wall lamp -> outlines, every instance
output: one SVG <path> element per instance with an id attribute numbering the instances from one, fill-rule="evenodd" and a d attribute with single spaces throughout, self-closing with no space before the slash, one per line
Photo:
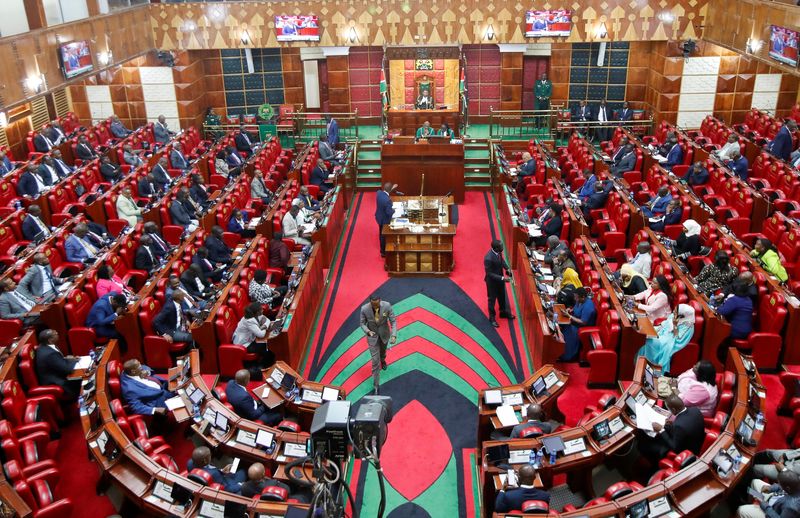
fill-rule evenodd
<path id="1" fill-rule="evenodd" d="M 44 76 L 40 74 L 41 75 L 30 76 L 25 79 L 25 85 L 29 91 L 35 93 L 39 93 L 43 90 L 45 82 L 44 80 Z"/>
<path id="2" fill-rule="evenodd" d="M 493 40 L 495 36 L 495 32 L 492 24 L 489 24 L 486 31 L 485 36 L 487 40 L 491 41 Z"/>
<path id="3" fill-rule="evenodd" d="M 101 66 L 106 66 L 110 64 L 113 60 L 113 55 L 111 51 L 107 51 L 99 52 L 97 56 L 98 64 Z"/>
<path id="4" fill-rule="evenodd" d="M 241 44 L 246 45 L 250 44 L 250 36 L 247 30 L 243 30 L 241 36 Z"/>
<path id="5" fill-rule="evenodd" d="M 7 127 L 8 123 L 8 117 L 6 113 L 7 112 L 0 112 L 0 127 L 4 128 Z"/>
<path id="6" fill-rule="evenodd" d="M 356 30 L 354 26 L 350 28 L 348 32 L 348 38 L 350 42 L 351 43 L 355 43 L 358 39 L 358 35 Z"/>
<path id="7" fill-rule="evenodd" d="M 759 40 L 760 39 L 749 38 L 746 43 L 746 50 L 748 53 L 755 54 L 759 52 L 763 45 L 763 41 Z"/>
<path id="8" fill-rule="evenodd" d="M 599 39 L 604 39 L 606 38 L 608 34 L 607 32 L 607 28 L 604 22 L 601 22 L 596 31 L 596 37 Z"/>
<path id="9" fill-rule="evenodd" d="M 659 13 L 660 14 L 656 17 L 663 23 L 671 23 L 673 22 L 675 17 L 674 16 L 672 12 L 668 11 L 666 11 Z"/>

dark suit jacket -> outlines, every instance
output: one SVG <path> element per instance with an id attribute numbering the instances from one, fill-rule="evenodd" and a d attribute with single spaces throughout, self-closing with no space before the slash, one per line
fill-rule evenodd
<path id="1" fill-rule="evenodd" d="M 160 234 L 156 233 L 145 233 L 153 238 L 153 243 L 151 247 L 151 251 L 158 257 L 164 257 L 169 251 L 169 245 Z M 157 237 L 165 244 L 162 245 L 158 239 L 154 239 Z"/>
<path id="2" fill-rule="evenodd" d="M 709 172 L 704 166 L 698 174 L 694 174 L 691 168 L 683 179 L 690 185 L 705 185 L 709 180 Z"/>
<path id="3" fill-rule="evenodd" d="M 225 391 L 228 401 L 233 407 L 235 412 L 242 417 L 251 420 L 259 420 L 267 411 L 267 407 L 260 402 L 254 405 L 255 400 L 247 391 L 246 389 L 237 384 L 235 380 L 229 380 L 226 386 Z"/>
<path id="4" fill-rule="evenodd" d="M 104 178 L 112 182 L 118 181 L 122 176 L 122 169 L 110 163 L 108 163 L 101 165 L 100 170 L 101 173 Z"/>
<path id="5" fill-rule="evenodd" d="M 583 108 L 579 105 L 574 106 L 572 110 L 572 120 L 575 121 L 594 120 L 593 109 L 588 104 Z"/>
<path id="6" fill-rule="evenodd" d="M 327 183 L 327 180 L 329 173 L 325 170 L 318 166 L 312 170 L 310 177 L 310 184 L 320 186 L 320 191 L 325 192 L 331 188 L 331 184 Z"/>
<path id="7" fill-rule="evenodd" d="M 64 178 L 64 176 L 60 171 L 58 167 L 54 163 L 53 168 L 57 178 L 56 182 L 52 182 L 52 176 L 49 169 L 43 164 L 41 164 L 38 169 L 37 172 L 39 176 L 45 184 L 49 186 L 53 185 L 60 179 Z"/>
<path id="8" fill-rule="evenodd" d="M 221 276 L 221 273 L 215 273 L 213 265 L 209 266 L 206 260 L 195 254 L 192 258 L 192 264 L 196 264 L 200 266 L 205 279 L 218 277 Z M 209 258 L 207 258 L 208 261 L 213 263 L 213 261 Z"/>
<path id="9" fill-rule="evenodd" d="M 560 215 L 554 215 L 547 219 L 543 224 L 541 228 L 542 234 L 546 236 L 556 236 L 560 237 L 563 226 L 563 222 Z"/>
<path id="10" fill-rule="evenodd" d="M 172 336 L 178 330 L 177 328 L 178 318 L 175 304 L 171 301 L 165 301 L 165 303 L 161 310 L 152 321 L 153 330 L 160 335 L 167 335 Z"/>
<path id="11" fill-rule="evenodd" d="M 226 263 L 231 262 L 232 258 L 231 257 L 232 250 L 221 240 L 213 235 L 210 235 L 206 238 L 205 245 L 209 253 L 209 260 L 213 262 Z"/>
<path id="12" fill-rule="evenodd" d="M 24 239 L 29 241 L 33 241 L 38 234 L 42 232 L 40 228 L 34 220 L 33 216 L 29 215 L 25 217 L 22 223 L 22 231 Z M 46 228 L 48 226 L 43 220 L 42 223 Z"/>
<path id="13" fill-rule="evenodd" d="M 679 143 L 671 148 L 668 153 L 666 157 L 667 159 L 663 166 L 668 169 L 671 169 L 673 166 L 682 164 L 683 160 L 683 150 Z"/>
<path id="14" fill-rule="evenodd" d="M 173 223 L 186 227 L 189 225 L 194 217 L 187 209 L 185 205 L 176 199 L 172 201 L 169 211 Z"/>
<path id="15" fill-rule="evenodd" d="M 244 164 L 244 160 L 238 152 L 235 151 L 226 157 L 226 163 L 232 168 L 240 167 Z M 240 158 L 238 163 L 234 157 L 234 156 Z"/>
<path id="16" fill-rule="evenodd" d="M 484 259 L 484 264 L 485 276 L 484 280 L 488 283 L 503 283 L 503 274 L 504 270 L 510 273 L 510 268 L 502 255 L 496 254 L 493 250 L 489 250 Z"/>
<path id="17" fill-rule="evenodd" d="M 150 254 L 148 254 L 145 246 L 139 246 L 136 252 L 134 266 L 137 270 L 143 270 L 149 272 L 153 270 L 157 265 L 157 257 L 152 248 L 150 250 L 152 254 L 152 259 Z"/>
<path id="18" fill-rule="evenodd" d="M 241 235 L 244 231 L 246 226 L 249 219 L 244 212 L 242 215 L 242 224 L 239 223 L 235 218 L 231 217 L 228 223 L 227 231 Z"/>
<path id="19" fill-rule="evenodd" d="M 110 301 L 112 294 L 102 296 L 93 304 L 86 318 L 86 325 L 93 328 L 106 327 L 113 327 L 116 314 L 111 305 Z"/>
<path id="20" fill-rule="evenodd" d="M 158 163 L 151 171 L 154 177 L 154 180 L 158 188 L 163 190 L 172 180 L 167 171 Z"/>
<path id="21" fill-rule="evenodd" d="M 89 144 L 78 144 L 75 149 L 76 157 L 84 161 L 88 161 L 93 159 L 97 156 L 96 154 Z"/>
<path id="22" fill-rule="evenodd" d="M 41 385 L 56 385 L 64 388 L 68 382 L 66 378 L 74 369 L 77 360 L 69 360 L 65 358 L 63 354 L 54 350 L 49 346 L 45 345 L 40 345 L 36 348 L 35 363 L 35 367 L 38 380 Z"/>
<path id="23" fill-rule="evenodd" d="M 151 184 L 146 177 L 142 177 L 138 182 L 138 195 L 142 197 L 152 196 L 156 194 L 159 184 L 155 183 Z"/>
<path id="24" fill-rule="evenodd" d="M 187 270 L 182 273 L 180 277 L 181 283 L 186 290 L 192 297 L 197 298 L 203 298 L 203 293 L 197 288 L 196 283 L 194 279 Z M 201 276 L 200 280 L 206 290 L 208 288 L 208 284 L 205 279 Z"/>
<path id="25" fill-rule="evenodd" d="M 495 512 L 503 513 L 515 510 L 521 510 L 522 505 L 525 501 L 532 500 L 544 501 L 549 503 L 550 495 L 546 491 L 536 488 L 513 488 L 498 493 L 495 502 Z"/>
<path id="26" fill-rule="evenodd" d="M 375 218 L 379 226 L 380 225 L 390 224 L 393 213 L 392 203 L 389 194 L 382 189 L 378 191 L 376 198 L 376 207 Z"/>
<path id="27" fill-rule="evenodd" d="M 620 175 L 625 172 L 634 170 L 634 168 L 636 165 L 637 157 L 635 151 L 633 151 L 621 157 L 618 163 L 612 165 L 609 169 L 612 174 Z"/>
<path id="28" fill-rule="evenodd" d="M 189 191 L 192 198 L 195 202 L 203 206 L 208 205 L 208 192 L 198 185 L 195 184 L 190 187 Z"/>
<path id="29" fill-rule="evenodd" d="M 664 445 L 671 451 L 678 453 L 688 449 L 698 456 L 705 438 L 705 426 L 702 414 L 697 407 L 687 407 L 685 410 L 675 417 L 674 421 L 666 424 L 662 433 L 657 436 Z"/>
<path id="30" fill-rule="evenodd" d="M 663 220 L 653 223 L 649 226 L 654 230 L 659 231 L 664 231 L 666 225 L 675 225 L 680 223 L 682 218 L 682 207 L 678 207 L 677 209 L 666 213 Z"/>
<path id="31" fill-rule="evenodd" d="M 552 432 L 552 427 L 550 423 L 533 420 L 532 422 L 530 420 L 513 427 L 510 437 L 512 438 L 520 438 L 522 432 L 528 428 L 533 427 L 537 427 L 541 429 L 544 434 L 548 434 Z"/>
<path id="32" fill-rule="evenodd" d="M 776 135 L 770 147 L 770 150 L 773 155 L 784 160 L 789 160 L 792 149 L 792 137 L 791 133 L 786 126 L 782 126 Z"/>
<path id="33" fill-rule="evenodd" d="M 618 112 L 617 116 L 618 120 L 625 121 L 631 120 L 633 116 L 633 110 L 629 109 L 620 109 Z"/>
<path id="34" fill-rule="evenodd" d="M 17 185 L 17 193 L 21 196 L 37 196 L 39 193 L 39 188 L 35 178 L 33 176 L 34 173 L 28 170 L 20 175 Z"/>
<path id="35" fill-rule="evenodd" d="M 240 151 L 246 152 L 248 155 L 252 153 L 252 146 L 251 144 L 253 140 L 248 133 L 247 137 L 249 138 L 251 143 L 247 141 L 242 133 L 237 133 L 234 138 L 236 149 Z"/>
<path id="36" fill-rule="evenodd" d="M 50 145 L 46 141 L 44 136 L 38 133 L 33 138 L 34 149 L 38 152 L 46 153 L 52 149 Z"/>
<path id="37" fill-rule="evenodd" d="M 592 193 L 587 199 L 584 205 L 584 208 L 586 211 L 598 209 L 604 207 L 608 199 L 609 193 L 605 191 L 596 192 Z"/>
<path id="38" fill-rule="evenodd" d="M 747 158 L 742 156 L 738 160 L 729 162 L 729 165 L 734 174 L 743 180 L 747 180 L 749 176 L 749 164 Z"/>

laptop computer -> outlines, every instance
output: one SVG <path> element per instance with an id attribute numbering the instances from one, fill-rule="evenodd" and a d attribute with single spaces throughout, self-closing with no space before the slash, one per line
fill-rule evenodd
<path id="1" fill-rule="evenodd" d="M 543 445 L 547 453 L 550 454 L 554 452 L 557 453 L 561 452 L 565 450 L 565 444 L 560 436 L 546 436 L 541 439 Z"/>
<path id="2" fill-rule="evenodd" d="M 488 461 L 492 464 L 496 464 L 501 462 L 505 462 L 509 459 L 510 455 L 510 450 L 509 445 L 505 444 L 500 445 L 492 446 L 486 449 L 486 453 Z"/>
<path id="3" fill-rule="evenodd" d="M 284 390 L 289 391 L 295 387 L 296 380 L 295 376 L 288 373 L 284 373 L 283 379 L 281 381 L 281 386 Z"/>

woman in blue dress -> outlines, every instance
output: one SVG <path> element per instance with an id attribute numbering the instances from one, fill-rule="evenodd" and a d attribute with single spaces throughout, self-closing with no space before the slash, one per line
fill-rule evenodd
<path id="1" fill-rule="evenodd" d="M 688 344 L 693 335 L 695 326 L 695 309 L 687 304 L 679 304 L 673 313 L 668 316 L 656 329 L 657 337 L 649 337 L 636 356 L 644 356 L 651 362 L 660 365 L 665 373 L 670 371 L 670 364 L 672 356 Z"/>

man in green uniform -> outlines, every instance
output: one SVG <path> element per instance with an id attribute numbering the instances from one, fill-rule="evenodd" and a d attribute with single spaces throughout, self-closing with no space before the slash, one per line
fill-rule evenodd
<path id="1" fill-rule="evenodd" d="M 425 121 L 422 127 L 418 128 L 416 135 L 416 139 L 422 138 L 426 138 L 435 135 L 435 130 L 431 126 L 429 121 Z"/>
<path id="2" fill-rule="evenodd" d="M 536 99 L 536 103 L 535 106 L 537 111 L 544 110 L 549 110 L 550 106 L 550 99 L 552 95 L 552 84 L 548 79 L 546 73 L 543 73 L 538 81 L 536 82 L 534 91 Z M 537 117 L 537 124 L 540 128 L 546 120 L 543 115 L 542 116 Z"/>

